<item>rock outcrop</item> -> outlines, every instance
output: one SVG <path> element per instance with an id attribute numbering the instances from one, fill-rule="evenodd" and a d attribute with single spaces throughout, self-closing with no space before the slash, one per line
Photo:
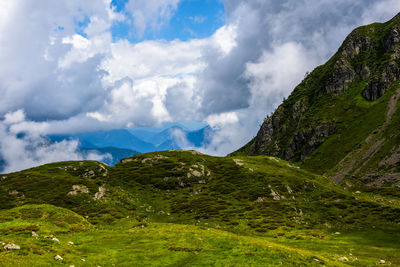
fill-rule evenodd
<path id="1" fill-rule="evenodd" d="M 55 255 L 54 258 L 54 260 L 59 261 L 63 261 L 63 258 L 59 255 Z"/>
<path id="2" fill-rule="evenodd" d="M 389 89 L 392 84 L 400 78 L 400 68 L 396 62 L 390 62 L 386 68 L 381 73 L 380 77 L 375 77 L 370 80 L 363 90 L 362 95 L 365 99 L 370 101 L 374 101 L 383 96 L 388 89 Z"/>
<path id="3" fill-rule="evenodd" d="M 12 243 L 11 243 L 9 244 L 8 244 L 3 247 L 5 251 L 6 250 L 20 250 L 20 246 L 16 245 Z"/>
<path id="4" fill-rule="evenodd" d="M 89 193 L 89 191 L 87 187 L 88 186 L 82 185 L 73 185 L 72 187 L 72 191 L 68 192 L 68 195 L 77 195 L 79 193 L 87 193 L 85 194 Z"/>
<path id="5" fill-rule="evenodd" d="M 394 145 L 387 141 L 389 131 L 392 143 L 400 137 L 398 131 L 392 130 L 398 117 L 394 116 L 398 99 L 395 97 L 400 79 L 400 13 L 387 23 L 376 23 L 355 29 L 345 40 L 335 55 L 324 65 L 318 67 L 312 72 L 296 87 L 292 93 L 276 110 L 273 114 L 265 119 L 255 138 L 242 148 L 230 155 L 268 155 L 295 162 L 312 171 L 324 174 L 347 173 L 343 177 L 351 174 L 358 176 L 385 175 L 390 173 L 390 177 L 400 172 L 395 164 L 383 167 L 377 164 L 389 154 Z M 365 151 L 357 153 L 357 158 L 366 161 L 381 154 L 382 159 L 374 159 L 374 165 L 350 160 L 354 155 L 350 153 L 356 150 Z M 349 168 L 349 171 L 341 172 L 345 168 Z"/>

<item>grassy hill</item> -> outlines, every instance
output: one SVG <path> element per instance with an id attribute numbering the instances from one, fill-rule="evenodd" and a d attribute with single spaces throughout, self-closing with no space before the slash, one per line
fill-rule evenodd
<path id="1" fill-rule="evenodd" d="M 236 264 L 242 266 L 252 264 L 259 266 L 282 264 L 286 266 L 315 265 L 339 266 L 348 264 L 365 265 L 378 263 L 381 259 L 394 264 L 400 264 L 400 200 L 399 196 L 381 195 L 376 192 L 364 192 L 343 188 L 328 178 L 305 171 L 283 160 L 265 156 L 222 158 L 203 155 L 193 151 L 169 151 L 137 155 L 123 160 L 112 168 L 102 163 L 86 161 L 56 163 L 0 176 L 0 242 L 18 244 L 22 249 L 15 251 L 0 251 L 0 262 L 7 262 L 9 266 L 22 265 L 39 266 L 57 264 L 117 266 L 130 266 L 137 262 L 163 266 L 208 265 L 212 263 L 223 266 Z M 54 261 L 54 255 L 60 255 L 64 261 Z M 60 242 L 43 237 L 54 235 Z M 38 239 L 31 236 L 32 230 L 38 234 Z"/>
<path id="2" fill-rule="evenodd" d="M 398 186 L 400 179 L 400 137 L 399 133 L 400 117 L 398 100 L 400 96 L 400 14 L 386 23 L 376 23 L 355 29 L 346 39 L 335 55 L 325 64 L 317 68 L 304 79 L 270 117 L 266 118 L 256 137 L 232 155 L 267 155 L 276 156 L 298 164 L 302 167 L 316 173 L 327 175 L 337 181 L 346 180 L 347 183 L 380 186 Z"/>

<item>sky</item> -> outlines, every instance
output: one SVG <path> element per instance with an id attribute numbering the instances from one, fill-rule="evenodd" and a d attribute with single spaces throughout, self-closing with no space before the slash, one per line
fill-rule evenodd
<path id="1" fill-rule="evenodd" d="M 7 164 L 6 171 L 14 171 L 53 161 L 84 158 L 78 151 L 76 142 L 46 143 L 45 135 L 84 132 L 105 129 L 140 127 L 158 127 L 164 123 L 179 122 L 201 122 L 210 125 L 216 133 L 208 146 L 201 148 L 201 152 L 213 155 L 225 155 L 244 145 L 256 134 L 263 119 L 273 111 L 304 77 L 306 73 L 323 63 L 333 55 L 350 31 L 359 25 L 387 21 L 400 11 L 400 1 L 396 0 L 239 0 L 93 0 L 89 1 L 71 0 L 0 0 L 0 154 Z M 94 154 L 86 157 L 97 160 L 103 156 Z"/>

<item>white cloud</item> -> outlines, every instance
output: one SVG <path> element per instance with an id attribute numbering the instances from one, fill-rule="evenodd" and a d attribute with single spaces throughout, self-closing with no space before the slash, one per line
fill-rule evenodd
<path id="1" fill-rule="evenodd" d="M 228 25 L 222 27 L 217 30 L 215 34 L 211 38 L 216 47 L 220 49 L 222 53 L 222 57 L 228 55 L 237 44 L 236 42 L 237 34 L 237 26 L 235 25 Z"/>
<path id="2" fill-rule="evenodd" d="M 139 79 L 144 79 L 159 76 L 178 76 L 197 72 L 203 69 L 205 65 L 202 61 L 202 50 L 206 43 L 204 40 L 193 40 L 186 42 L 176 40 L 171 42 L 159 41 L 147 41 L 136 44 L 132 44 L 124 40 L 113 44 L 111 48 L 111 52 L 108 56 L 102 63 L 102 69 L 107 71 L 108 75 L 103 78 L 105 82 L 113 83 L 123 78 L 128 77 L 134 80 Z"/>
<path id="3" fill-rule="evenodd" d="M 18 111 L 7 113 L 4 120 L 0 122 L 0 158 L 5 162 L 4 171 L 5 173 L 17 171 L 44 164 L 54 162 L 72 160 L 102 160 L 111 156 L 107 154 L 103 155 L 92 152 L 84 155 L 79 152 L 77 141 L 64 141 L 51 143 L 46 139 L 40 135 L 38 129 L 42 127 L 37 123 L 25 120 L 24 111 L 19 109 Z M 26 127 L 28 123 L 30 127 Z"/>
<path id="4" fill-rule="evenodd" d="M 5 118 L 3 122 L 4 124 L 8 125 L 16 123 L 19 123 L 25 120 L 25 114 L 23 110 L 18 110 L 14 112 L 12 112 L 5 114 Z"/>
<path id="5" fill-rule="evenodd" d="M 0 116 L 5 117 L 1 124 L 3 136 L 16 147 L 11 149 L 3 141 L 0 150 L 11 161 L 22 157 L 24 149 L 31 140 L 34 144 L 44 143 L 40 136 L 46 134 L 96 130 L 132 126 L 151 126 L 167 121 L 206 120 L 217 131 L 209 147 L 203 149 L 204 152 L 221 155 L 230 152 L 246 142 L 256 133 L 265 115 L 273 111 L 280 102 L 302 79 L 305 73 L 326 60 L 334 53 L 347 34 L 355 27 L 365 23 L 390 19 L 400 8 L 400 3 L 395 0 L 337 0 L 238 1 L 232 0 L 225 1 L 227 17 L 227 23 L 208 38 L 183 41 L 146 41 L 134 44 L 124 40 L 113 42 L 109 28 L 116 22 L 133 23 L 138 35 L 142 35 L 147 31 L 158 31 L 170 20 L 178 8 L 180 1 L 132 0 L 126 4 L 125 13 L 118 13 L 110 7 L 110 0 L 79 1 L 75 0 L 42 1 L 2 0 L 0 4 L 0 104 Z M 74 145 L 70 143 L 47 147 L 52 151 L 74 149 Z M 76 21 L 89 21 L 80 29 L 82 35 L 76 33 Z M 28 132 L 29 139 L 16 139 L 18 132 Z M 28 157 L 44 158 L 38 151 L 38 155 L 27 152 Z M 46 160 L 32 160 L 38 164 Z"/>
<path id="6" fill-rule="evenodd" d="M 317 65 L 318 61 L 311 52 L 306 49 L 299 43 L 289 42 L 290 43 L 278 44 L 273 44 L 271 50 L 263 52 L 257 62 L 250 62 L 246 64 L 246 69 L 244 74 L 251 82 L 249 86 L 251 93 L 250 106 L 254 106 L 261 107 L 259 101 L 265 101 L 269 98 L 269 105 L 275 107 L 280 104 L 282 98 L 287 96 L 304 77 L 306 72 L 311 70 Z"/>
<path id="7" fill-rule="evenodd" d="M 221 128 L 225 125 L 229 124 L 236 123 L 240 120 L 235 112 L 230 112 L 228 113 L 224 113 L 212 115 L 208 116 L 205 120 L 211 127 L 216 128 Z"/>

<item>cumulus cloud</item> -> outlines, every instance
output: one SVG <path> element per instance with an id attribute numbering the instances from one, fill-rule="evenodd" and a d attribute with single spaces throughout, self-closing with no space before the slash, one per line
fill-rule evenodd
<path id="1" fill-rule="evenodd" d="M 226 24 L 208 38 L 183 41 L 146 40 L 135 44 L 123 39 L 114 41 L 109 30 L 116 23 L 132 24 L 138 35 L 143 35 L 147 30 L 158 31 L 171 19 L 179 6 L 180 0 L 156 1 L 129 0 L 121 13 L 114 10 L 110 0 L 95 0 L 89 1 L 67 0 L 51 1 L 1 0 L 0 5 L 0 111 L 2 135 L 13 140 L 23 148 L 30 142 L 43 144 L 42 135 L 137 126 L 153 126 L 168 121 L 182 121 L 195 120 L 208 122 L 216 132 L 209 146 L 202 148 L 203 152 L 220 155 L 228 153 L 238 148 L 254 136 L 265 116 L 273 111 L 279 104 L 303 78 L 305 73 L 328 59 L 337 49 L 348 33 L 355 27 L 363 24 L 389 20 L 400 8 L 400 2 L 395 0 L 295 0 L 275 1 L 225 0 Z M 52 151 L 61 150 L 74 151 L 74 143 L 46 147 Z M 4 145 L 0 149 L 3 156 L 21 155 Z M 25 138 L 20 139 L 19 132 L 28 132 Z M 31 153 L 26 154 L 33 158 L 42 158 Z M 34 160 L 37 164 L 43 160 Z"/>
<path id="2" fill-rule="evenodd" d="M 79 150 L 77 141 L 65 141 L 51 143 L 44 137 L 39 134 L 35 126 L 37 123 L 26 121 L 25 115 L 23 109 L 18 111 L 6 113 L 4 120 L 0 121 L 0 157 L 5 165 L 2 171 L 7 172 L 13 172 L 48 163 L 61 161 L 78 160 L 103 160 L 112 157 L 108 154 L 101 155 L 97 153 L 91 152 L 84 155 Z M 31 127 L 24 127 L 28 122 Z"/>
<path id="3" fill-rule="evenodd" d="M 83 50 L 82 41 L 75 37 L 76 20 L 81 17 L 88 18 L 89 22 L 86 29 L 96 28 L 100 24 L 107 24 L 109 28 L 114 18 L 107 2 L 102 0 L 86 1 L 25 1 L 3 0 L 1 10 L 5 9 L 8 15 L 0 19 L 0 77 L 0 113 L 4 114 L 11 110 L 22 108 L 27 112 L 27 116 L 35 120 L 58 119 L 65 119 L 78 114 L 85 110 L 94 109 L 103 102 L 104 95 L 102 91 L 100 81 L 103 73 L 97 69 L 102 57 L 98 50 L 89 52 L 88 49 L 97 49 L 96 36 L 90 36 L 90 32 L 87 33 L 91 44 L 84 53 L 76 51 Z M 104 31 L 100 34 L 102 40 L 110 40 L 104 37 L 109 34 L 103 26 Z"/>

